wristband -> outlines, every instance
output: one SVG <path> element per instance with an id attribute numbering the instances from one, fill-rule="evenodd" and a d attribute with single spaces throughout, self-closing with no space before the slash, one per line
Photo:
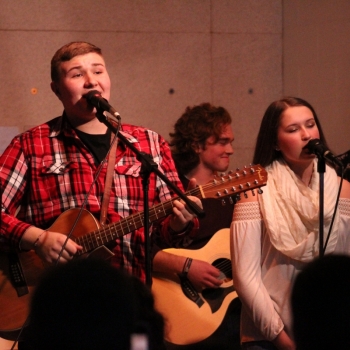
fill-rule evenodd
<path id="1" fill-rule="evenodd" d="M 47 230 L 43 230 L 38 236 L 34 242 L 33 244 L 34 248 L 35 249 L 38 245 L 40 237 L 46 232 L 47 232 Z"/>
<path id="2" fill-rule="evenodd" d="M 183 267 L 182 274 L 183 277 L 187 277 L 187 275 L 189 271 L 193 259 L 191 258 L 186 258 L 185 262 Z"/>

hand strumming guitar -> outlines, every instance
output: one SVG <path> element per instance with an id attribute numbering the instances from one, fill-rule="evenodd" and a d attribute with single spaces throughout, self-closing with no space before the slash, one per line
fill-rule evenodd
<path id="1" fill-rule="evenodd" d="M 194 259 L 193 258 L 190 268 L 188 272 L 187 277 L 190 281 L 195 289 L 199 292 L 206 288 L 216 288 L 220 287 L 223 281 L 219 279 L 220 272 L 217 268 L 205 261 Z"/>

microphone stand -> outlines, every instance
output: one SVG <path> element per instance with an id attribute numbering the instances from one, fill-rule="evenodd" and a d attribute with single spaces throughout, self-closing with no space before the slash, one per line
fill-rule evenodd
<path id="1" fill-rule="evenodd" d="M 317 170 L 319 174 L 319 256 L 322 257 L 324 256 L 324 174 L 326 170 L 324 157 L 322 155 L 316 154 L 318 158 Z"/>
<path id="2" fill-rule="evenodd" d="M 97 109 L 96 116 L 100 122 L 104 123 L 109 129 L 117 135 L 120 141 L 135 153 L 137 158 L 141 163 L 141 169 L 140 173 L 142 178 L 142 182 L 144 194 L 144 218 L 145 246 L 146 284 L 150 287 L 152 283 L 151 270 L 150 245 L 149 232 L 149 224 L 148 195 L 149 175 L 153 172 L 166 183 L 168 187 L 172 189 L 198 217 L 204 217 L 205 214 L 203 210 L 199 207 L 194 202 L 187 198 L 181 190 L 167 178 L 164 174 L 160 172 L 156 163 L 155 163 L 150 155 L 140 151 L 131 143 L 127 140 L 125 136 L 120 133 L 119 134 L 117 129 L 103 113 L 103 109 Z"/>

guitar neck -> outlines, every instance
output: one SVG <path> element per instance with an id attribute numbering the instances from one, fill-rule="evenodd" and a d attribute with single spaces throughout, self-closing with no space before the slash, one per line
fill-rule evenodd
<path id="1" fill-rule="evenodd" d="M 214 180 L 203 186 L 199 186 L 185 193 L 186 196 L 190 195 L 200 199 L 205 198 L 221 198 L 238 194 L 249 190 L 253 191 L 257 187 L 261 191 L 260 187 L 265 186 L 267 181 L 267 173 L 260 165 L 256 165 L 249 168 L 245 168 L 241 171 L 231 172 L 228 175 L 217 177 Z M 113 241 L 143 226 L 144 224 L 144 212 L 140 212 L 132 215 L 119 221 L 103 227 L 77 238 L 76 242 L 84 248 L 78 254 L 84 254 Z M 167 201 L 163 202 L 156 205 L 149 210 L 149 222 L 152 223 L 172 213 L 173 209 L 173 202 L 179 197 L 175 197 Z"/>
<path id="2" fill-rule="evenodd" d="M 84 254 L 101 246 L 109 243 L 139 228 L 144 226 L 144 212 L 140 212 L 114 223 L 105 226 L 80 237 L 76 238 L 76 242 L 83 247 L 83 251 L 79 251 L 79 255 Z M 179 198 L 177 197 L 165 202 L 162 202 L 153 207 L 149 211 L 149 222 L 152 223 L 167 216 L 173 212 L 173 201 Z M 198 198 L 202 198 L 202 194 L 200 188 L 196 188 L 186 193 L 188 195 L 196 196 Z"/>

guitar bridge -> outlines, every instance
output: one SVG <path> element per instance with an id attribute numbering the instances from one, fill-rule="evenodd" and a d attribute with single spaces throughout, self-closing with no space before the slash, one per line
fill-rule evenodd
<path id="1" fill-rule="evenodd" d="M 188 299 L 192 301 L 199 307 L 201 307 L 204 303 L 204 302 L 197 291 L 196 290 L 191 283 L 187 278 L 182 276 L 183 275 L 179 275 L 182 290 L 185 295 Z"/>

